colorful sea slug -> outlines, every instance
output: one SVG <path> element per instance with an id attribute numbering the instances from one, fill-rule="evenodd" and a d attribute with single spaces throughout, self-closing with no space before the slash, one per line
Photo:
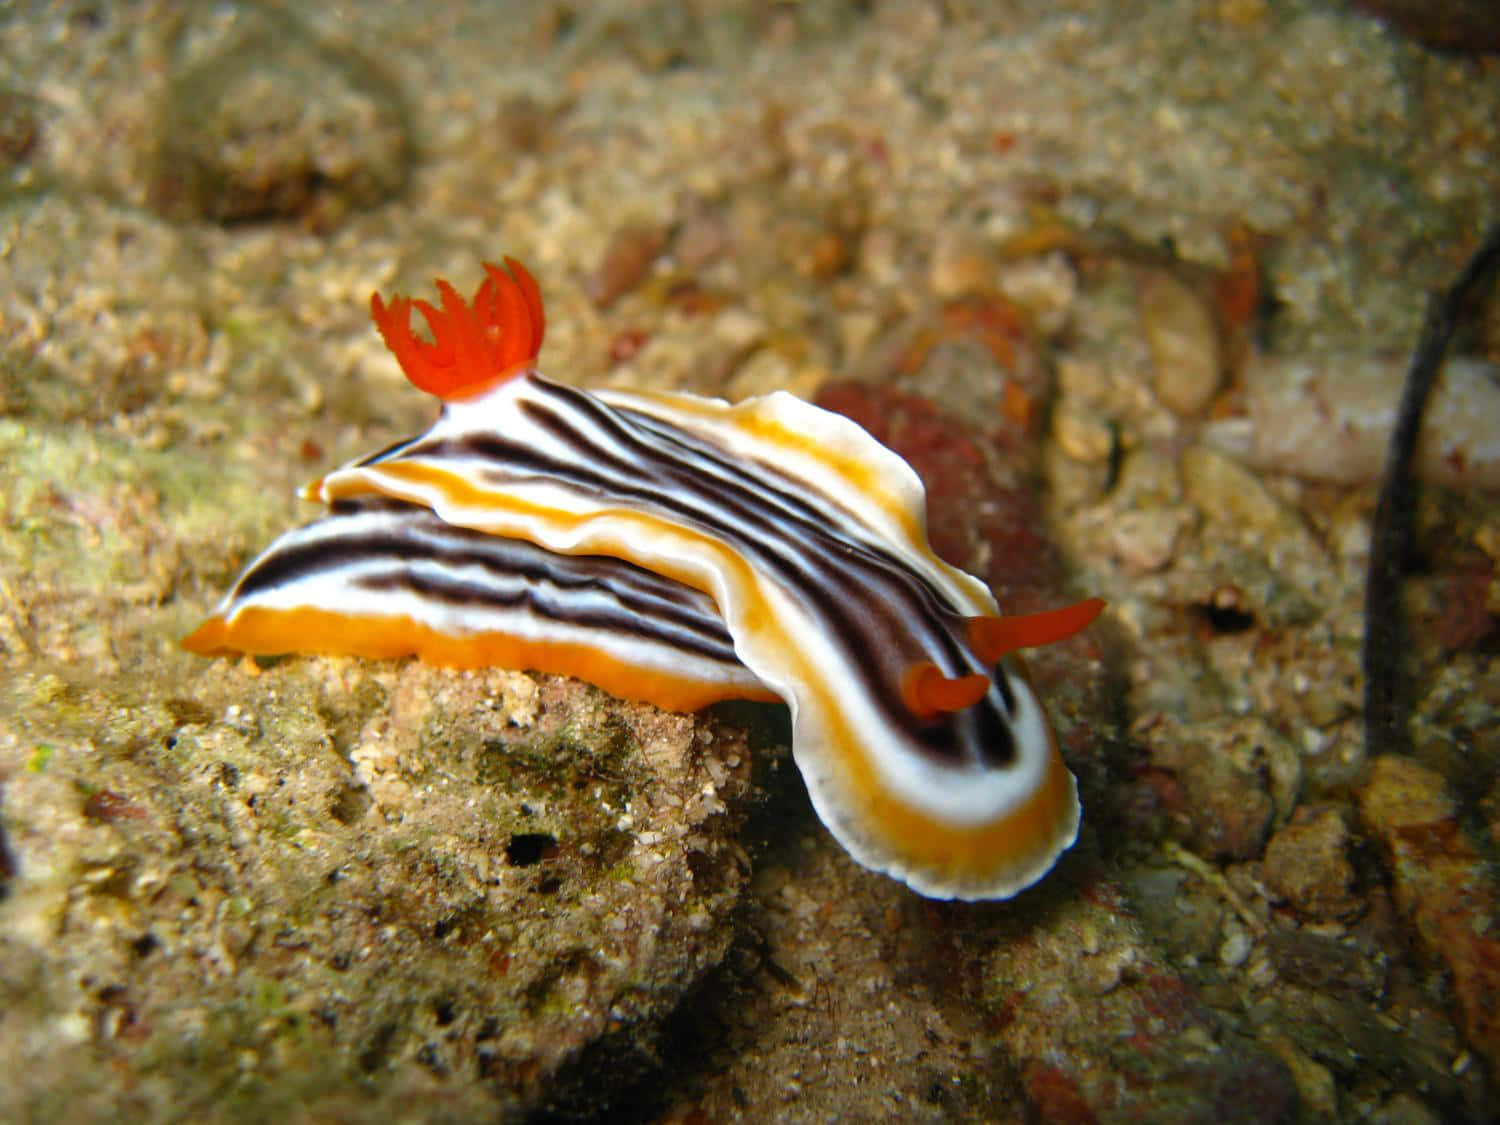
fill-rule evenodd
<path id="1" fill-rule="evenodd" d="M 410 654 L 449 665 L 496 664 L 578 676 L 621 696 L 687 711 L 727 698 L 780 699 L 792 711 L 794 755 L 819 816 L 856 860 L 934 898 L 1007 898 L 1039 879 L 1076 837 L 1079 809 L 1075 786 L 1015 651 L 1065 638 L 1088 625 L 1103 607 L 1098 598 L 1036 615 L 1002 617 L 983 583 L 936 557 L 927 542 L 924 488 L 909 466 L 853 422 L 780 392 L 736 404 L 681 394 L 574 390 L 536 373 L 545 322 L 538 287 L 520 263 L 506 258 L 506 270 L 493 265 L 470 303 L 440 280 L 441 307 L 407 298 L 371 299 L 375 323 L 412 383 L 442 399 L 442 414 L 426 433 L 334 471 L 305 490 L 330 509 L 324 518 L 284 535 L 250 565 L 213 615 L 183 642 L 192 652 L 341 652 L 385 659 Z M 427 321 L 430 343 L 411 329 L 412 307 Z"/>

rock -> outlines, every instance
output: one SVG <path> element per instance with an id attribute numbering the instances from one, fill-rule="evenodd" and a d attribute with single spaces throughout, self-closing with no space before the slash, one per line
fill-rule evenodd
<path id="1" fill-rule="evenodd" d="M 1196 291 L 1164 271 L 1147 271 L 1142 277 L 1138 290 L 1141 324 L 1152 358 L 1155 392 L 1162 403 L 1179 416 L 1194 416 L 1206 409 L 1218 392 L 1225 364 L 1218 332 L 1208 305 Z"/>
<path id="2" fill-rule="evenodd" d="M 1278 797 L 1285 788 L 1287 767 L 1279 761 L 1289 753 L 1285 740 L 1265 724 L 1252 719 L 1228 718 L 1188 722 L 1164 721 L 1154 724 L 1147 742 L 1152 765 L 1173 775 L 1183 794 L 1176 810 L 1190 828 L 1190 847 L 1202 857 L 1213 860 L 1246 860 L 1259 856 L 1277 811 Z"/>
<path id="3" fill-rule="evenodd" d="M 725 953 L 749 867 L 735 841 L 748 793 L 750 751 L 734 726 L 620 702 L 574 680 L 301 657 L 245 675 L 227 661 L 200 667 L 183 703 L 170 707 L 143 686 L 125 708 L 108 687 L 57 688 L 23 717 L 0 705 L 0 811 L 14 863 L 0 924 L 0 995 L 16 996 L 24 966 L 40 964 L 56 989 L 48 1004 L 0 1015 L 0 1043 L 8 1059 L 24 1040 L 35 1081 L 0 1083 L 0 1119 L 18 1119 L 18 1094 L 39 1119 L 75 1117 L 79 1097 L 99 1096 L 87 1118 L 111 1118 L 105 1075 L 133 1073 L 132 1112 L 155 1119 L 184 1104 L 206 1104 L 253 1069 L 253 1105 L 274 1085 L 314 1116 L 366 1118 L 417 1089 L 439 1096 L 463 1119 L 507 1119 L 581 1096 L 570 1076 L 587 1067 L 588 1107 L 596 1111 L 648 1069 L 652 1028 Z M 30 729 L 58 751 L 27 766 L 16 731 Z M 77 1071 L 84 1050 L 99 1081 L 59 1084 L 54 1075 Z M 108 802 L 84 799 L 84 781 L 112 794 Z M 166 1067 L 171 1083 L 146 1078 Z"/>
<path id="4" fill-rule="evenodd" d="M 1287 1036 L 1273 1033 L 1267 1036 L 1267 1046 L 1287 1067 L 1292 1075 L 1300 1097 L 1300 1111 L 1315 1120 L 1331 1120 L 1336 1116 L 1338 1107 L 1336 1082 L 1330 1070 L 1305 1053 Z"/>
<path id="5" fill-rule="evenodd" d="M 945 231 L 936 241 L 928 267 L 928 282 L 933 293 L 941 299 L 948 300 L 983 294 L 994 288 L 996 272 L 995 263 L 982 247 L 960 235 Z"/>
<path id="6" fill-rule="evenodd" d="M 1427 45 L 1447 50 L 1475 52 L 1500 52 L 1500 7 L 1491 0 L 1355 0 L 1356 5 L 1369 11 L 1404 34 Z"/>
<path id="7" fill-rule="evenodd" d="M 1244 532 L 1270 543 L 1305 537 L 1307 532 L 1297 512 L 1268 491 L 1255 475 L 1231 457 L 1205 446 L 1192 446 L 1181 455 L 1180 463 L 1185 489 L 1206 519 L 1235 524 Z"/>
<path id="8" fill-rule="evenodd" d="M 999 275 L 998 287 L 1001 294 L 1024 312 L 1029 320 L 1044 337 L 1055 337 L 1067 327 L 1078 299 L 1079 283 L 1077 272 L 1060 251 L 1004 264 Z"/>
<path id="9" fill-rule="evenodd" d="M 8 893 L 10 881 L 17 874 L 16 863 L 7 843 L 3 825 L 0 825 L 0 901 L 4 900 Z"/>
<path id="10" fill-rule="evenodd" d="M 597 309 L 607 309 L 624 294 L 637 288 L 649 274 L 652 266 L 667 244 L 670 232 L 667 227 L 656 223 L 638 222 L 627 224 L 616 231 L 599 262 L 585 279 L 584 290 Z"/>
<path id="11" fill-rule="evenodd" d="M 1214 1120 L 1217 1106 L 1231 1118 L 1264 1122 L 1296 1121 L 1298 1096 L 1291 1072 L 1254 1041 L 1225 1035 L 1215 1016 L 1119 900 L 1120 890 L 1100 880 L 1085 893 L 1061 896 L 1049 907 L 1058 922 L 1042 928 L 1019 919 L 1010 927 L 1000 926 L 984 968 L 982 1001 L 1040 1119 L 1049 1122 Z"/>
<path id="12" fill-rule="evenodd" d="M 221 223 L 296 217 L 324 229 L 352 208 L 371 206 L 395 194 L 405 182 L 410 146 L 404 114 L 395 88 L 377 68 L 350 50 L 316 40 L 291 19 L 266 17 L 212 54 L 184 68 L 171 78 L 159 122 L 153 192 L 158 207 L 171 217 L 207 219 Z"/>
<path id="13" fill-rule="evenodd" d="M 678 231 L 673 246 L 673 256 L 681 269 L 690 274 L 696 273 L 732 251 L 731 233 L 721 215 L 710 213 L 700 213 L 688 216 Z"/>
<path id="14" fill-rule="evenodd" d="M 1369 1119 L 1372 1125 L 1442 1125 L 1442 1119 L 1434 1110 L 1410 1093 L 1402 1092 L 1393 1096 L 1374 1112 Z"/>
<path id="15" fill-rule="evenodd" d="M 1241 445 L 1243 454 L 1257 467 L 1308 478 L 1346 483 L 1368 483 L 1380 480 L 1408 367 L 1407 358 L 1349 355 L 1255 358 L 1248 362 L 1242 374 L 1249 421 L 1248 434 L 1240 434 L 1235 424 L 1210 426 L 1210 433 L 1226 433 L 1225 445 Z M 1426 409 L 1413 468 L 1421 479 L 1454 487 L 1500 488 L 1500 367 L 1477 359 L 1453 358 L 1445 364 Z"/>
<path id="16" fill-rule="evenodd" d="M 1387 754 L 1372 761 L 1368 783 L 1358 797 L 1364 827 L 1381 845 L 1388 856 L 1393 897 L 1427 955 L 1441 962 L 1449 973 L 1459 1027 L 1476 1053 L 1485 1059 L 1492 1073 L 1500 1073 L 1500 936 L 1496 935 L 1495 920 L 1500 914 L 1500 898 L 1484 858 L 1458 819 L 1456 805 L 1441 775 L 1407 758 Z"/>
<path id="17" fill-rule="evenodd" d="M 28 161 L 36 149 L 42 132 L 39 104 L 34 98 L 0 86 L 0 172 Z"/>
<path id="18" fill-rule="evenodd" d="M 1252 858 L 1260 853 L 1275 810 L 1273 799 L 1255 776 L 1220 757 L 1209 757 L 1190 763 L 1180 776 L 1186 794 L 1194 828 L 1193 848 L 1204 855 L 1216 859 L 1242 860 Z"/>
<path id="19" fill-rule="evenodd" d="M 851 260 L 851 245 L 845 233 L 829 223 L 824 216 L 807 213 L 795 213 L 783 217 L 775 226 L 772 238 L 783 261 L 797 274 L 804 278 L 826 281 L 843 272 Z"/>
<path id="20" fill-rule="evenodd" d="M 1147 573 L 1159 570 L 1172 561 L 1179 539 L 1191 522 L 1191 515 L 1180 508 L 1154 507 L 1145 509 L 1123 511 L 1113 522 L 1110 529 L 1110 542 L 1115 554 L 1128 569 L 1136 573 Z"/>
<path id="21" fill-rule="evenodd" d="M 1290 824 L 1274 834 L 1266 849 L 1263 864 L 1263 877 L 1267 885 L 1302 914 L 1317 920 L 1350 921 L 1362 912 L 1364 903 L 1354 892 L 1355 874 L 1348 857 L 1349 833 L 1344 817 L 1334 807 L 1315 811 L 1302 809 Z"/>
<path id="22" fill-rule="evenodd" d="M 1087 408 L 1065 399 L 1056 406 L 1052 418 L 1053 436 L 1064 453 L 1072 459 L 1086 464 L 1097 463 L 1108 458 L 1114 447 L 1114 433 L 1108 421 Z"/>

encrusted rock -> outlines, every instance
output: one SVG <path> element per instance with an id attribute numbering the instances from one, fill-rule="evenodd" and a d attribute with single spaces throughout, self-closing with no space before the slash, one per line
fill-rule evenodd
<path id="1" fill-rule="evenodd" d="M 1303 914 L 1315 919 L 1349 921 L 1363 910 L 1363 902 L 1354 892 L 1355 874 L 1347 853 L 1349 838 L 1348 827 L 1342 814 L 1333 807 L 1302 814 L 1274 835 L 1267 846 L 1263 863 L 1263 876 L 1268 886 Z"/>
<path id="2" fill-rule="evenodd" d="M 1210 1009 L 1150 940 L 1120 900 L 1120 889 L 1101 880 L 1084 893 L 1061 897 L 1051 908 L 1064 924 L 1044 927 L 1015 924 L 1012 937 L 1002 929 L 984 966 L 983 999 L 999 1038 L 1012 1058 L 1040 1120 L 1082 1122 L 1100 1120 L 1195 1120 L 1196 1111 L 1172 1114 L 1165 1106 L 1224 1106 L 1248 1120 L 1288 1123 L 1296 1119 L 1297 1094 L 1290 1071 L 1255 1042 L 1224 1037 Z"/>
<path id="3" fill-rule="evenodd" d="M 994 262 L 981 246 L 957 234 L 945 233 L 938 238 L 929 263 L 928 282 L 934 294 L 943 299 L 951 299 L 984 293 L 994 286 L 996 269 Z"/>
<path id="4" fill-rule="evenodd" d="M 725 952 L 749 865 L 734 840 L 748 788 L 749 749 L 735 726 L 616 701 L 579 682 L 514 674 L 300 657 L 247 676 L 229 661 L 201 666 L 194 697 L 172 705 L 135 695 L 128 709 L 107 688 L 58 689 L 24 719 L 0 706 L 0 809 L 14 862 L 0 935 L 0 995 L 12 995 L 28 957 L 44 959 L 57 986 L 51 1003 L 78 1023 L 95 1071 L 129 1071 L 145 1059 L 175 1075 L 170 1086 L 143 1084 L 132 1104 L 145 1117 L 170 1116 L 169 1107 L 216 1096 L 251 1059 L 256 1083 L 285 1083 L 314 1115 L 367 1117 L 404 1091 L 445 1099 L 463 1119 L 504 1118 L 563 1096 L 575 1067 L 589 1067 L 587 1109 L 597 1109 L 650 1065 L 651 1028 Z M 8 1053 L 26 1028 L 45 1047 L 45 1068 L 71 1067 L 67 1037 L 41 1036 L 42 1012 L 0 1030 Z M 13 732 L 28 729 L 57 750 L 29 763 Z M 134 747 L 88 746 L 75 732 L 97 729 Z M 0 1089 L 0 1118 L 18 1108 Z M 31 1105 L 40 1117 L 72 1116 Z"/>
<path id="5" fill-rule="evenodd" d="M 25 162 L 36 148 L 41 132 L 41 115 L 38 102 L 34 98 L 0 86 L 0 172 Z"/>
<path id="6" fill-rule="evenodd" d="M 1157 571 L 1171 562 L 1182 534 L 1191 523 L 1190 514 L 1179 507 L 1156 507 L 1148 509 L 1123 511 L 1112 523 L 1110 530 L 1111 541 L 1115 554 L 1126 567 L 1137 573 Z"/>
<path id="7" fill-rule="evenodd" d="M 1500 900 L 1486 862 L 1458 820 L 1456 805 L 1441 775 L 1408 758 L 1388 754 L 1372 761 L 1369 782 L 1360 795 L 1361 816 L 1368 831 L 1379 840 L 1389 856 L 1393 896 L 1428 955 L 1441 961 L 1449 972 L 1460 1028 L 1494 1073 L 1500 1070 L 1500 941 L 1494 922 L 1500 911 Z"/>
<path id="8" fill-rule="evenodd" d="M 326 228 L 352 208 L 372 205 L 396 193 L 405 181 L 410 143 L 397 91 L 376 67 L 351 51 L 312 38 L 292 20 L 267 18 L 204 59 L 192 63 L 171 79 L 160 120 L 153 194 L 158 206 L 171 216 L 204 218 L 223 223 L 295 217 Z"/>
<path id="9" fill-rule="evenodd" d="M 1297 513 L 1268 490 L 1255 475 L 1229 456 L 1204 446 L 1193 446 L 1183 453 L 1180 464 L 1184 484 L 1188 493 L 1207 518 L 1236 524 L 1247 534 L 1262 537 L 1267 543 L 1306 537 L 1306 529 Z"/>
<path id="10" fill-rule="evenodd" d="M 1447 50 L 1481 52 L 1500 52 L 1500 8 L 1491 0 L 1356 0 L 1357 5 L 1370 11 L 1404 34 L 1427 45 Z"/>
<path id="11" fill-rule="evenodd" d="M 1313 479 L 1365 484 L 1380 479 L 1395 422 L 1409 361 L 1403 356 L 1343 354 L 1314 356 L 1265 356 L 1252 359 L 1242 372 L 1249 426 L 1241 418 L 1211 425 L 1209 440 L 1241 453 L 1258 467 Z M 1495 489 L 1500 481 L 1500 367 L 1478 359 L 1454 357 L 1444 365 L 1424 414 L 1412 471 L 1421 478 L 1456 488 L 1473 487 Z"/>

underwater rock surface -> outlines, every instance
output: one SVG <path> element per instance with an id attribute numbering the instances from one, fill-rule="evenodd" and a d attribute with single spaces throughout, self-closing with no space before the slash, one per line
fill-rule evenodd
<path id="1" fill-rule="evenodd" d="M 1263 401 L 1254 372 L 1351 355 L 1403 366 L 1429 288 L 1446 280 L 1500 200 L 1500 73 L 1408 41 L 1365 14 L 1318 0 L 972 6 L 911 2 L 744 5 L 349 5 L 303 12 L 294 34 L 254 5 L 129 0 L 106 6 L 20 4 L 0 26 L 0 838 L 0 1119 L 255 1121 L 301 1115 L 452 1120 L 631 1114 L 644 1121 L 944 1121 L 1276 1119 L 1465 1120 L 1495 1104 L 1490 855 L 1499 832 L 1500 508 L 1484 487 L 1424 489 L 1409 579 L 1414 760 L 1372 764 L 1362 745 L 1360 647 L 1374 489 L 1367 474 L 1327 480 L 1254 455 L 1247 419 L 1336 454 L 1305 386 Z M 417 291 L 506 253 L 532 264 L 552 310 L 542 368 L 569 382 L 741 395 L 783 388 L 846 410 L 912 459 L 943 503 L 932 538 L 1019 612 L 1098 593 L 1111 603 L 1099 628 L 1030 662 L 1085 804 L 1080 842 L 1036 889 L 1003 906 L 934 905 L 853 864 L 816 821 L 784 756 L 774 708 L 669 717 L 546 677 L 325 659 L 201 662 L 175 647 L 249 556 L 310 513 L 294 496 L 310 476 L 429 423 L 368 321 L 370 292 Z M 204 168 L 190 208 L 161 214 L 163 119 L 183 79 L 213 60 L 173 169 Z M 1492 362 L 1500 317 L 1489 308 L 1461 347 Z"/>

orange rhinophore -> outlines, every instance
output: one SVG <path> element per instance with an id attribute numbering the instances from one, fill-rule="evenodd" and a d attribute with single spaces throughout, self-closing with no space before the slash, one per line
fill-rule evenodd
<path id="1" fill-rule="evenodd" d="M 1056 643 L 1080 632 L 1094 621 L 1103 610 L 1105 603 L 1101 598 L 1089 598 L 1069 606 L 1033 614 L 1004 616 L 978 616 L 968 619 L 970 641 L 976 653 L 987 662 L 996 663 L 1014 651 Z"/>
<path id="2" fill-rule="evenodd" d="M 909 667 L 903 677 L 901 697 L 908 711 L 918 719 L 932 719 L 942 714 L 959 711 L 976 705 L 990 689 L 992 682 L 988 676 L 981 673 L 974 673 L 958 677 L 946 677 L 933 662 L 920 662 Z"/>

